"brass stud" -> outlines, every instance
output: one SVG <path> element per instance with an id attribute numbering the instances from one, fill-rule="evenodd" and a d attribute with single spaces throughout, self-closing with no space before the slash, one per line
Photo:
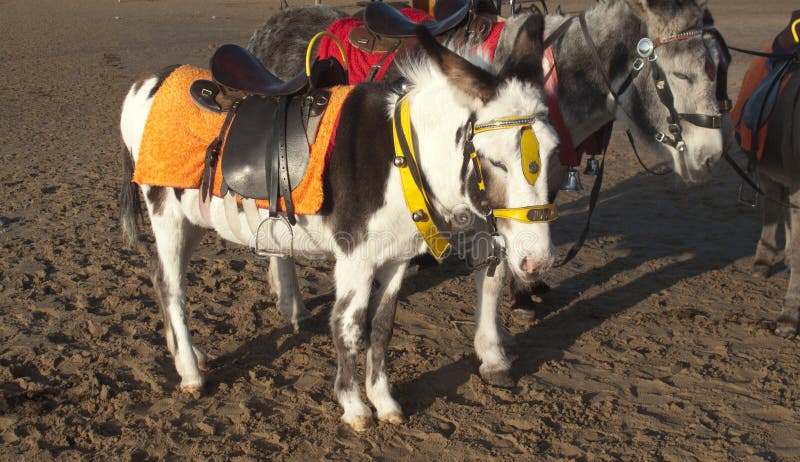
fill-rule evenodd
<path id="1" fill-rule="evenodd" d="M 412 220 L 415 222 L 422 222 L 427 221 L 428 218 L 426 213 L 422 210 L 418 210 L 412 213 Z"/>
<path id="2" fill-rule="evenodd" d="M 402 157 L 398 156 L 394 158 L 393 162 L 394 166 L 399 167 L 405 167 L 407 163 L 405 157 Z"/>
<path id="3" fill-rule="evenodd" d="M 538 173 L 539 171 L 539 166 L 537 162 L 535 161 L 531 161 L 528 165 L 528 169 L 529 173 L 534 174 Z"/>

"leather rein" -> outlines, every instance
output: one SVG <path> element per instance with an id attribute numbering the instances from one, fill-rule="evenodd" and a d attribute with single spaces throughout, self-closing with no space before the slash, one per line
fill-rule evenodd
<path id="1" fill-rule="evenodd" d="M 480 197 L 479 204 L 492 236 L 490 254 L 484 262 L 476 265 L 467 257 L 466 262 L 473 269 L 488 267 L 487 274 L 492 277 L 498 264 L 504 259 L 506 252 L 497 229 L 496 219 L 512 220 L 524 223 L 546 223 L 559 218 L 556 204 L 548 204 L 514 208 L 490 208 L 489 201 L 479 155 L 472 141 L 474 136 L 492 130 L 522 128 L 521 138 L 527 135 L 533 138 L 529 142 L 535 143 L 535 155 L 527 156 L 523 154 L 523 164 L 527 163 L 526 178 L 530 184 L 534 184 L 542 167 L 538 149 L 538 143 L 532 129 L 533 123 L 540 120 L 548 120 L 546 114 L 531 114 L 527 115 L 494 119 L 483 123 L 467 122 L 465 126 L 466 139 L 464 144 L 461 177 L 462 184 L 466 182 L 468 166 L 472 165 L 475 173 Z M 401 96 L 396 105 L 392 120 L 395 155 L 393 163 L 399 170 L 404 197 L 412 219 L 431 252 L 437 260 L 441 260 L 452 245 L 450 240 L 442 234 L 441 230 L 449 228 L 449 224 L 433 206 L 413 143 L 414 136 L 410 113 L 410 100 L 405 96 Z"/>

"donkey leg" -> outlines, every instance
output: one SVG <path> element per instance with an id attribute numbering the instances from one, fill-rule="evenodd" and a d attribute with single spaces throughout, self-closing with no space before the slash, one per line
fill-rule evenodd
<path id="1" fill-rule="evenodd" d="M 782 208 L 780 204 L 785 199 L 784 187 L 778 183 L 772 180 L 765 175 L 759 175 L 765 195 L 762 223 L 762 232 L 757 247 L 753 265 L 752 274 L 756 277 L 765 278 L 769 276 L 777 254 L 776 231 L 782 215 Z M 787 234 L 787 243 L 789 238 Z"/>
<path id="2" fill-rule="evenodd" d="M 291 259 L 285 258 L 271 257 L 269 265 L 269 271 L 270 285 L 273 291 L 278 298 L 277 305 L 279 309 L 290 321 L 294 328 L 295 332 L 299 331 L 299 323 L 310 316 L 310 312 L 305 307 L 297 282 L 296 267 L 295 262 Z"/>
<path id="3" fill-rule="evenodd" d="M 171 195 L 163 194 L 151 194 L 157 188 L 149 188 L 147 192 L 147 204 L 156 244 L 159 262 L 153 281 L 164 316 L 167 345 L 174 358 L 176 370 L 181 377 L 181 391 L 196 393 L 202 388 L 203 378 L 200 372 L 200 367 L 205 368 L 205 355 L 193 347 L 185 315 L 185 283 L 184 278 L 190 255 L 201 239 L 204 233 L 203 229 L 191 224 L 183 215 L 178 201 L 169 200 Z M 160 202 L 154 204 L 151 197 Z"/>
<path id="4" fill-rule="evenodd" d="M 365 379 L 367 396 L 376 409 L 379 420 L 393 424 L 399 424 L 403 422 L 403 414 L 400 406 L 391 394 L 391 389 L 386 370 L 386 351 L 392 336 L 396 307 L 397 297 L 408 262 L 388 263 L 379 269 L 376 278 L 379 285 L 374 291 L 370 300 L 369 312 L 371 329 L 369 346 L 366 359 L 366 375 Z"/>
<path id="5" fill-rule="evenodd" d="M 364 341 L 367 312 L 373 277 L 373 268 L 367 266 L 366 262 L 356 259 L 351 260 L 340 257 L 335 266 L 336 292 L 336 300 L 330 319 L 332 337 L 337 355 L 337 373 L 334 390 L 337 399 L 344 410 L 341 419 L 356 431 L 363 431 L 373 424 L 371 409 L 361 400 L 357 378 L 357 355 Z"/>
<path id="6" fill-rule="evenodd" d="M 800 210 L 790 207 L 787 221 L 790 223 L 787 229 L 791 233 L 786 236 L 787 244 L 785 255 L 785 260 L 790 271 L 789 282 L 781 313 L 778 318 L 775 333 L 783 337 L 789 337 L 796 334 L 800 325 L 800 256 L 797 251 L 790 246 L 790 242 L 800 242 Z M 789 198 L 789 202 L 793 204 L 800 203 L 800 190 L 792 192 Z"/>
<path id="7" fill-rule="evenodd" d="M 503 387 L 512 387 L 515 383 L 510 373 L 511 363 L 503 351 L 501 326 L 499 321 L 498 308 L 500 297 L 505 281 L 506 267 L 504 263 L 497 266 L 493 278 L 487 275 L 487 267 L 475 273 L 475 282 L 477 290 L 478 305 L 476 313 L 476 332 L 474 342 L 476 353 L 481 363 L 479 371 L 482 378 L 490 384 Z"/>

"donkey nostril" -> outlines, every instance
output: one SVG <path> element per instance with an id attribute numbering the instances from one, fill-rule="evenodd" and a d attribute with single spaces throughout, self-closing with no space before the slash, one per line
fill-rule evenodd
<path id="1" fill-rule="evenodd" d="M 539 267 L 538 263 L 533 259 L 526 257 L 524 257 L 521 264 L 521 267 L 523 271 L 529 274 L 533 274 L 536 273 Z"/>

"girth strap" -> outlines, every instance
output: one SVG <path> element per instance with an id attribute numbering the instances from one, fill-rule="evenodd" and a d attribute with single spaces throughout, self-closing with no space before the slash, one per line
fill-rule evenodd
<path id="1" fill-rule="evenodd" d="M 279 165 L 280 187 L 280 196 L 284 197 L 286 215 L 291 225 L 296 225 L 296 220 L 291 193 L 291 186 L 288 169 L 287 140 L 286 141 L 287 129 L 284 128 L 279 135 L 277 147 L 278 147 L 277 160 Z M 283 119 L 282 127 L 287 127 L 287 110 L 289 103 L 289 97 L 282 97 L 278 107 L 279 114 L 277 115 Z M 270 203 L 270 216 L 277 216 L 277 200 Z"/>

